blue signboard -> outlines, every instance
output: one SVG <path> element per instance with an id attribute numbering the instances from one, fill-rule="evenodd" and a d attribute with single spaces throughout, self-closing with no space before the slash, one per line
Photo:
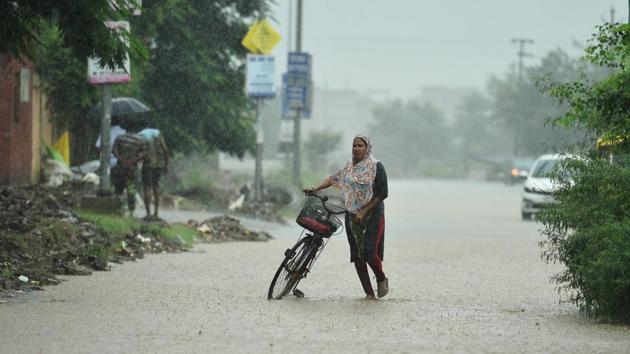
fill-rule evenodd
<path id="1" fill-rule="evenodd" d="M 301 112 L 301 118 L 311 118 L 312 86 L 308 85 L 305 90 L 300 87 L 290 86 L 287 83 L 287 78 L 288 74 L 282 74 L 282 118 L 289 119 L 293 119 L 294 117 L 296 106 L 290 106 L 290 102 L 300 102 Z"/>
<path id="2" fill-rule="evenodd" d="M 309 53 L 299 52 L 290 52 L 288 58 L 288 63 L 287 72 L 290 74 L 297 74 L 306 75 L 309 79 L 311 75 L 312 62 L 312 58 Z"/>
<path id="3" fill-rule="evenodd" d="M 287 73 L 283 75 L 283 118 L 289 118 L 293 117 L 293 110 L 301 110 L 302 117 L 310 118 L 312 101 L 312 82 L 311 78 L 312 68 L 312 58 L 310 54 L 301 52 L 290 52 L 288 58 Z"/>

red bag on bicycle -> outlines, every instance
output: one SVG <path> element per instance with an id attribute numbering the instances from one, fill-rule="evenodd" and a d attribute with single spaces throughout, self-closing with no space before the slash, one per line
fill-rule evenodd
<path id="1" fill-rule="evenodd" d="M 323 206 L 320 200 L 314 197 L 308 197 L 305 202 L 296 220 L 298 224 L 308 230 L 318 234 L 323 237 L 329 237 L 340 227 L 341 223 L 335 216 L 331 215 Z"/>

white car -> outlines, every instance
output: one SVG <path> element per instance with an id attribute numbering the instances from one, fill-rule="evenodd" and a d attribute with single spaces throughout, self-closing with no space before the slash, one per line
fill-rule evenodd
<path id="1" fill-rule="evenodd" d="M 524 188 L 522 194 L 521 215 L 523 220 L 529 219 L 541 210 L 541 208 L 554 202 L 553 192 L 557 189 L 557 186 L 548 175 L 562 159 L 566 159 L 568 155 L 554 154 L 547 154 L 537 158 L 530 170 L 527 178 L 524 183 Z"/>

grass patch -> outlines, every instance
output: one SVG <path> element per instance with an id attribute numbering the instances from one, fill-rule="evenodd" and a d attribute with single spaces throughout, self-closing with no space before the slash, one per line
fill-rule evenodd
<path id="1" fill-rule="evenodd" d="M 197 231 L 186 226 L 181 224 L 175 224 L 170 226 L 150 225 L 147 227 L 147 231 L 161 236 L 167 239 L 167 240 L 174 241 L 178 239 L 178 235 L 183 242 L 186 247 L 191 247 L 196 239 Z"/>
<path id="2" fill-rule="evenodd" d="M 81 210 L 76 212 L 78 216 L 94 224 L 99 232 L 105 233 L 111 240 L 115 241 L 120 239 L 124 239 L 126 235 L 132 234 L 149 234 L 161 236 L 168 240 L 177 242 L 178 238 L 186 247 L 191 247 L 195 241 L 197 235 L 197 231 L 182 224 L 165 225 L 161 224 L 145 224 L 135 219 L 126 217 L 116 216 L 105 214 L 100 214 Z M 112 251 L 108 248 L 95 245 L 88 253 L 95 255 L 107 255 Z"/>
<path id="3" fill-rule="evenodd" d="M 113 248 L 116 248 L 114 247 L 107 247 L 106 245 L 98 244 L 93 244 L 95 245 L 90 245 L 86 251 L 87 255 L 99 257 L 103 259 L 110 259 L 113 253 Z"/>
<path id="4" fill-rule="evenodd" d="M 101 214 L 82 210 L 78 210 L 76 214 L 87 221 L 93 223 L 98 231 L 104 233 L 110 237 L 122 237 L 130 233 L 135 233 L 141 229 L 141 223 L 138 221 L 132 218 L 116 216 L 107 214 Z"/>

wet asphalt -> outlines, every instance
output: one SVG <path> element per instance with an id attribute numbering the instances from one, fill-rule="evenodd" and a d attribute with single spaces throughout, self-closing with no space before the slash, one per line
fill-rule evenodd
<path id="1" fill-rule="evenodd" d="M 109 272 L 100 272 L 88 277 L 65 277 L 68 281 L 40 292 L 27 293 L 0 305 L 0 353 L 59 353 L 286 352 L 357 353 L 361 352 L 442 353 L 630 353 L 630 327 L 599 323 L 580 314 L 573 305 L 561 303 L 556 287 L 549 278 L 562 269 L 561 265 L 547 265 L 540 259 L 540 225 L 520 219 L 520 187 L 481 182 L 447 181 L 390 181 L 390 197 L 386 202 L 386 220 L 384 269 L 390 280 L 390 294 L 378 301 L 365 301 L 353 267 L 349 262 L 348 248 L 344 233 L 332 237 L 309 275 L 298 287 L 307 295 L 301 299 L 291 296 L 279 301 L 266 300 L 267 288 L 284 252 L 297 238 L 301 228 L 293 224 L 284 226 L 251 220 L 244 221 L 246 226 L 271 232 L 277 239 L 267 242 L 238 242 L 195 246 L 191 253 L 150 255 L 143 260 L 117 265 Z M 210 216 L 205 213 L 166 212 L 162 215 L 170 221 L 200 220 Z"/>

